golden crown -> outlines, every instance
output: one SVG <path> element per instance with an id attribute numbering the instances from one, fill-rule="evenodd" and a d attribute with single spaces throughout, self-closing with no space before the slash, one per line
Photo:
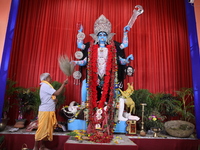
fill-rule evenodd
<path id="1" fill-rule="evenodd" d="M 97 41 L 98 39 L 97 34 L 100 32 L 106 32 L 108 35 L 108 42 L 110 41 L 115 33 L 110 33 L 111 31 L 111 24 L 109 20 L 103 15 L 102 15 L 95 21 L 94 28 L 94 34 L 90 34 L 95 41 L 95 43 L 99 42 Z"/>

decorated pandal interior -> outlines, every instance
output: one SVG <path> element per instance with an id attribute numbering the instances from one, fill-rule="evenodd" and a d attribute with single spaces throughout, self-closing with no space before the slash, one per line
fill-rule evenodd
<path id="1" fill-rule="evenodd" d="M 78 71 L 74 71 L 73 68 L 76 64 L 81 67 L 86 66 L 87 74 L 86 78 L 82 83 L 81 104 L 73 100 L 68 106 L 64 106 L 61 110 L 61 114 L 66 120 L 66 124 L 59 124 L 54 133 L 54 141 L 48 144 L 50 149 L 69 150 L 75 150 L 79 149 L 86 150 L 114 149 L 116 150 L 124 148 L 127 150 L 137 150 L 148 149 L 161 150 L 197 149 L 200 144 L 195 135 L 194 116 L 189 113 L 190 110 L 182 106 L 186 104 L 186 98 L 181 99 L 168 94 L 155 95 L 146 90 L 134 90 L 134 83 L 128 83 L 122 88 L 121 86 L 124 82 L 124 69 L 127 77 L 133 76 L 134 72 L 134 68 L 128 65 L 130 61 L 134 59 L 132 54 L 124 59 L 124 50 L 128 45 L 128 40 L 127 36 L 128 32 L 133 25 L 138 16 L 142 14 L 144 10 L 141 5 L 137 5 L 128 24 L 124 29 L 124 35 L 122 44 L 112 40 L 114 33 L 111 33 L 111 24 L 107 18 L 103 15 L 98 18 L 94 25 L 94 32 L 91 36 L 95 43 L 88 42 L 89 46 L 84 44 L 83 40 L 85 35 L 81 24 L 77 37 L 77 47 L 82 50 L 76 53 L 77 60 L 69 62 L 68 56 L 63 56 L 59 59 L 60 69 L 68 76 L 73 76 L 75 84 L 79 84 L 82 73 Z M 29 148 L 33 147 L 35 130 L 37 129 L 37 120 L 34 120 L 26 127 L 22 124 L 18 122 L 13 127 L 7 126 L 0 133 L 4 139 L 2 139 L 1 147 L 5 147 L 8 149 L 16 149 Z M 181 89 L 182 92 L 192 96 L 192 89 Z M 174 116 L 181 112 L 188 112 L 187 116 L 183 113 L 179 116 Z M 169 119 L 172 115 L 179 119 Z M 18 138 L 24 139 L 17 142 Z M 166 100 L 171 103 L 166 103 Z"/>

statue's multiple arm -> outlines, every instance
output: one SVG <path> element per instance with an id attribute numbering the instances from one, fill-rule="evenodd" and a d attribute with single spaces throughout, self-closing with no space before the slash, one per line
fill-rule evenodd
<path id="1" fill-rule="evenodd" d="M 85 66 L 87 63 L 87 58 L 86 56 L 83 60 L 77 61 L 72 61 L 70 62 L 75 64 L 73 65 Z"/>
<path id="2" fill-rule="evenodd" d="M 83 27 L 81 24 L 79 31 L 78 29 L 77 40 L 77 47 L 82 50 L 86 49 L 85 48 L 85 43 L 84 45 L 83 40 L 85 36 L 83 32 L 82 33 L 83 29 Z M 130 32 L 130 28 L 129 26 L 125 26 L 124 29 L 124 34 L 122 42 L 120 46 L 121 49 L 123 49 L 127 47 L 128 47 L 128 38 L 127 34 L 129 30 Z M 131 62 L 130 61 L 130 60 L 134 60 L 134 58 L 132 54 L 130 55 L 126 58 L 119 57 L 119 60 L 121 65 L 125 65 Z M 72 61 L 75 65 L 84 66 L 87 64 L 87 58 L 84 59 L 79 61 Z"/>
<path id="3" fill-rule="evenodd" d="M 120 63 L 121 65 L 125 65 L 131 62 L 128 60 L 134 60 L 134 58 L 132 54 L 130 54 L 126 59 L 119 56 Z"/>
<path id="4" fill-rule="evenodd" d="M 77 47 L 82 50 L 86 49 L 85 48 L 85 44 L 83 42 L 84 37 L 85 39 L 85 34 L 81 31 L 83 31 L 83 27 L 81 24 L 79 31 L 78 29 L 77 40 Z M 87 63 L 87 58 L 86 56 L 83 60 L 75 61 L 71 61 L 71 63 L 75 64 L 73 65 L 85 66 Z"/>
<path id="5" fill-rule="evenodd" d="M 121 49 L 123 49 L 127 47 L 128 47 L 128 35 L 127 35 L 130 30 L 130 27 L 129 26 L 125 26 L 124 29 L 124 33 L 122 42 L 120 46 Z M 131 62 L 130 61 L 130 60 L 134 60 L 134 58 L 132 54 L 130 54 L 127 58 L 123 58 L 119 56 L 119 60 L 121 65 L 125 65 Z"/>
<path id="6" fill-rule="evenodd" d="M 121 42 L 120 48 L 123 49 L 127 47 L 128 47 L 128 35 L 127 34 L 129 30 L 130 32 L 130 27 L 129 26 L 125 26 L 124 29 L 124 31 L 123 35 L 124 33 L 123 37 L 122 44 Z"/>

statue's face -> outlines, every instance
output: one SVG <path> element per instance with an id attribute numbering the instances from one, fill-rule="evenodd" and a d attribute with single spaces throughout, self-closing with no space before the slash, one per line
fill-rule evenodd
<path id="1" fill-rule="evenodd" d="M 100 43 L 105 43 L 107 40 L 107 34 L 105 32 L 102 32 L 98 33 L 98 39 Z"/>

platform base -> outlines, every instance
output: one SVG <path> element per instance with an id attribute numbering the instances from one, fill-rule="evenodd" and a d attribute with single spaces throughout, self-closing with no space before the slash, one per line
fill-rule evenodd
<path id="1" fill-rule="evenodd" d="M 87 124 L 85 120 L 76 119 L 72 121 L 70 118 L 70 120 L 68 120 L 73 122 L 69 122 L 68 125 L 68 129 L 69 131 L 78 130 L 86 130 L 87 126 Z"/>

